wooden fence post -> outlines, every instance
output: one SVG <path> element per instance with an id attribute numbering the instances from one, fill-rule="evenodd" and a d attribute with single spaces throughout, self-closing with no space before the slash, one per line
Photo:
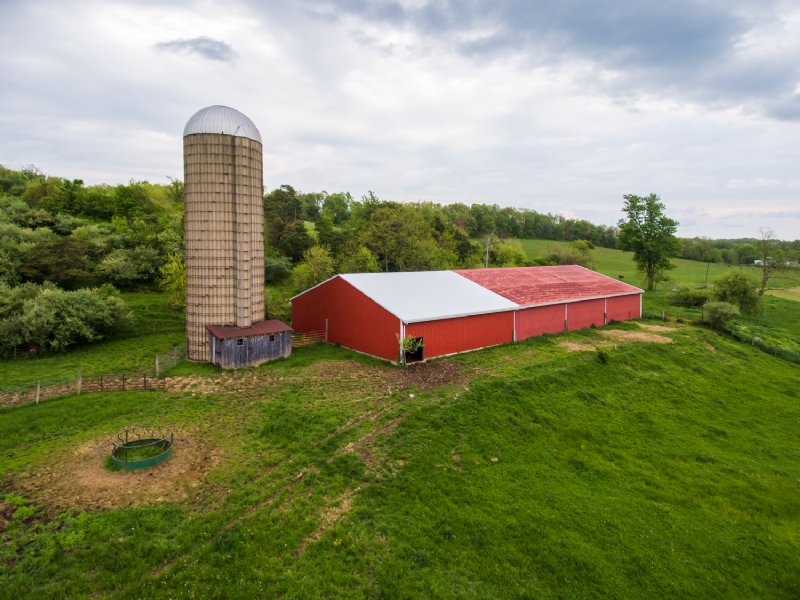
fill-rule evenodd
<path id="1" fill-rule="evenodd" d="M 36 389 L 35 402 L 38 405 L 40 399 L 40 395 L 41 389 L 40 381 L 37 381 Z"/>
<path id="2" fill-rule="evenodd" d="M 156 378 L 158 378 L 160 373 L 159 355 L 158 357 L 158 354 L 155 358 L 155 372 Z"/>
<path id="3" fill-rule="evenodd" d="M 101 373 L 100 378 L 100 391 L 103 392 L 104 390 L 104 383 L 103 376 Z"/>
<path id="4" fill-rule="evenodd" d="M 79 369 L 77 375 L 77 381 L 76 390 L 78 395 L 80 395 L 82 388 L 82 369 Z"/>
<path id="5" fill-rule="evenodd" d="M 123 372 L 121 376 L 122 387 L 122 391 L 125 391 L 125 373 Z"/>

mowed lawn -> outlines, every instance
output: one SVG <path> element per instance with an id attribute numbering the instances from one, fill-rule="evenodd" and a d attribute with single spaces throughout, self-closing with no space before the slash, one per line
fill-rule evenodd
<path id="1" fill-rule="evenodd" d="M 0 411 L 0 474 L 7 523 L 0 539 L 0 598 L 180 598 L 345 597 L 352 598 L 659 597 L 682 598 L 794 598 L 800 596 L 800 388 L 800 367 L 704 329 L 683 324 L 653 331 L 629 323 L 612 325 L 613 337 L 593 329 L 461 355 L 404 371 L 328 346 L 297 350 L 290 359 L 216 379 L 185 381 L 185 391 L 90 394 Z M 190 479 L 163 480 L 160 466 L 135 489 L 128 474 L 117 473 L 118 500 L 84 474 L 102 469 L 103 443 L 116 429 L 135 422 L 171 422 L 177 431 L 175 461 L 207 456 L 209 467 Z"/>

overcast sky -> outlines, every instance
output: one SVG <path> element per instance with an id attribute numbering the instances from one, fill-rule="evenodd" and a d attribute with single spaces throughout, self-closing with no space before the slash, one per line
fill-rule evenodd
<path id="1" fill-rule="evenodd" d="M 349 191 L 357 198 L 371 189 L 382 198 L 403 201 L 496 203 L 613 224 L 621 217 L 622 195 L 659 193 L 682 236 L 747 237 L 768 226 L 782 239 L 800 239 L 800 3 L 765 0 L 572 2 L 568 0 L 404 1 L 240 1 L 0 0 L 0 164 L 12 168 L 33 163 L 49 175 L 83 179 L 87 184 L 182 178 L 182 129 L 193 112 L 212 104 L 230 105 L 250 116 L 264 138 L 266 189 L 288 183 L 303 191 Z"/>

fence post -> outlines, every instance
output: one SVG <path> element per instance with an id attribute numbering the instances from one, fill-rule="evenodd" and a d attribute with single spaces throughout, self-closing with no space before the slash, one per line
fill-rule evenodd
<path id="1" fill-rule="evenodd" d="M 158 377 L 158 376 L 161 371 L 161 369 L 158 363 L 158 356 L 156 356 L 156 377 Z"/>
<path id="2" fill-rule="evenodd" d="M 125 391 L 125 373 L 123 372 L 121 376 L 122 386 L 122 391 Z"/>
<path id="3" fill-rule="evenodd" d="M 82 388 L 82 369 L 79 369 L 77 375 L 77 394 L 80 395 Z"/>
<path id="4" fill-rule="evenodd" d="M 40 381 L 37 381 L 36 389 L 35 402 L 38 405 L 40 398 L 40 394 L 41 390 Z"/>
<path id="5" fill-rule="evenodd" d="M 147 375 L 145 374 L 143 374 L 143 384 L 144 390 L 147 390 Z"/>

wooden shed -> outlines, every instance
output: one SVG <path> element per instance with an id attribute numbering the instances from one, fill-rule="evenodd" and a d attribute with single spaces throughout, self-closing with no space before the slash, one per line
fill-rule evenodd
<path id="1" fill-rule="evenodd" d="M 233 326 L 210 325 L 206 326 L 210 351 L 210 362 L 224 368 L 237 368 L 257 365 L 267 361 L 283 357 L 287 357 L 291 354 L 293 330 L 280 320 L 264 320 L 249 327 L 241 328 Z"/>

